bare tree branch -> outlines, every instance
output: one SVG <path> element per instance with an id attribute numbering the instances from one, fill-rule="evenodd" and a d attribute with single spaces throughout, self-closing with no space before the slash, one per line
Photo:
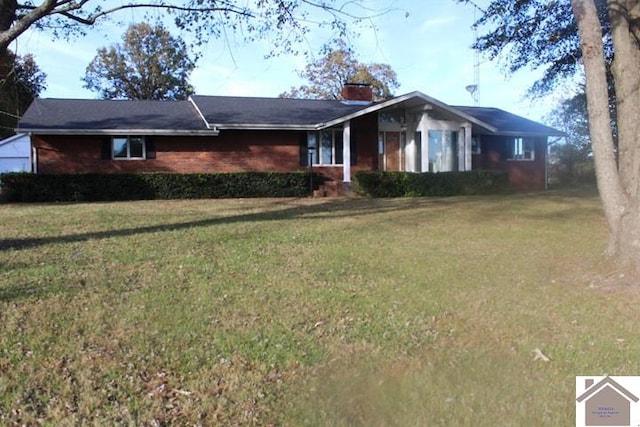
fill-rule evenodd
<path id="1" fill-rule="evenodd" d="M 35 23 L 44 17 L 50 14 L 52 10 L 56 7 L 58 2 L 54 0 L 45 0 L 41 5 L 35 8 L 21 19 L 15 20 L 9 28 L 1 32 L 0 33 L 0 55 L 7 48 L 10 43 Z"/>
<path id="2" fill-rule="evenodd" d="M 66 10 L 56 10 L 51 14 L 60 14 L 79 23 L 87 25 L 93 25 L 100 18 L 114 13 L 120 11 L 128 9 L 160 9 L 187 12 L 209 13 L 212 12 L 224 12 L 231 13 L 248 17 L 255 17 L 246 9 L 227 7 L 189 7 L 161 4 L 128 4 L 101 11 L 87 17 L 83 17 L 71 14 L 70 11 L 79 9 L 76 7 L 70 7 Z M 82 3 L 89 1 L 85 0 Z"/>

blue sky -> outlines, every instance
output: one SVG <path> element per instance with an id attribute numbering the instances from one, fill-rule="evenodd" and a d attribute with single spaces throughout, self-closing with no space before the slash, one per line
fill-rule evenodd
<path id="1" fill-rule="evenodd" d="M 362 0 L 373 7 L 377 4 L 390 5 L 394 10 L 374 20 L 375 30 L 363 28 L 349 41 L 359 61 L 366 63 L 387 63 L 396 71 L 401 87 L 395 92 L 399 95 L 417 90 L 451 105 L 473 105 L 473 100 L 464 87 L 473 83 L 474 56 L 470 46 L 473 40 L 472 24 L 474 20 L 474 11 L 472 6 L 458 4 L 452 0 Z M 198 94 L 274 97 L 293 86 L 304 84 L 296 73 L 307 63 L 304 55 L 285 55 L 264 59 L 270 48 L 269 40 L 246 43 L 231 35 L 226 38 L 211 41 L 205 49 L 191 80 Z M 119 20 L 131 19 L 121 24 L 107 23 L 89 31 L 86 37 L 69 40 L 52 40 L 48 33 L 30 32 L 22 36 L 11 48 L 19 54 L 32 53 L 41 69 L 47 74 L 47 90 L 40 96 L 66 98 L 95 98 L 96 94 L 83 88 L 82 76 L 98 48 L 119 42 L 128 24 L 142 20 L 142 13 L 130 12 L 125 16 L 119 16 Z M 525 99 L 526 91 L 538 76 L 539 72 L 526 70 L 507 77 L 500 62 L 483 61 L 480 67 L 480 105 L 496 107 L 539 121 L 558 100 L 567 94 L 557 93 L 543 99 Z M 305 47 L 316 53 L 332 36 L 328 31 L 318 30 L 308 34 Z M 481 6 L 488 4 L 488 0 L 475 0 Z"/>

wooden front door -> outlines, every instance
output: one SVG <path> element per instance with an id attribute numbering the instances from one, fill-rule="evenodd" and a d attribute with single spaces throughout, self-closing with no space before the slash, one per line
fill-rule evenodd
<path id="1" fill-rule="evenodd" d="M 384 140 L 385 144 L 384 151 L 385 159 L 384 170 L 389 171 L 400 171 L 400 132 L 384 132 Z"/>

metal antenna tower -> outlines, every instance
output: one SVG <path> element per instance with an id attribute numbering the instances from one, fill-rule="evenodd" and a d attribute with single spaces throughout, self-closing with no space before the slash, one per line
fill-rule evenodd
<path id="1" fill-rule="evenodd" d="M 473 100 L 475 106 L 479 106 L 480 94 L 480 53 L 478 49 L 474 48 L 474 53 L 473 58 L 474 62 L 473 69 L 473 83 L 464 87 L 470 94 Z M 485 11 L 472 1 L 470 0 L 467 2 L 473 6 L 473 20 L 474 24 L 472 26 L 473 42 L 474 46 L 478 40 L 478 29 L 476 24 L 478 11 L 484 13 Z"/>

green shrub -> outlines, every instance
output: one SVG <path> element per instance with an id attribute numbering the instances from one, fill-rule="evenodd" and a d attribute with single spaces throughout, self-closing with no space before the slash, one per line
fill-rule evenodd
<path id="1" fill-rule="evenodd" d="M 311 193 L 309 172 L 276 173 L 272 172 L 241 172 L 237 173 L 188 174 L 156 173 L 118 174 L 71 174 L 57 175 L 17 173 L 0 174 L 0 186 L 4 200 L 11 202 L 57 202 L 80 201 L 102 201 L 164 199 L 233 198 L 256 197 L 300 197 L 307 196 Z M 319 177 L 314 175 L 314 183 L 318 183 Z"/>
<path id="2" fill-rule="evenodd" d="M 427 173 L 393 172 L 373 171 L 358 171 L 355 175 L 355 187 L 358 194 L 373 197 L 398 197 L 431 196 L 437 197 L 461 195 L 488 194 L 502 192 L 508 188 L 508 176 L 506 172 L 498 171 L 478 171 Z"/>

